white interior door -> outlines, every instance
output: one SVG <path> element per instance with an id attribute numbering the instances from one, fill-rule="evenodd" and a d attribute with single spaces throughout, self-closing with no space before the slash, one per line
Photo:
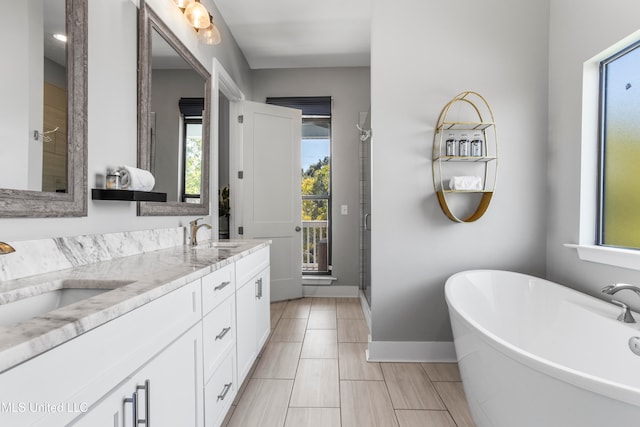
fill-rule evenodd
<path id="1" fill-rule="evenodd" d="M 302 297 L 301 190 L 301 159 L 300 155 L 301 133 L 301 111 L 293 109 L 258 103 L 241 101 L 239 107 L 242 118 L 242 152 L 240 162 L 242 166 L 243 177 L 239 182 L 241 186 L 242 210 L 241 219 L 237 225 L 243 228 L 243 238 L 271 239 L 272 243 L 271 250 L 271 302 Z"/>

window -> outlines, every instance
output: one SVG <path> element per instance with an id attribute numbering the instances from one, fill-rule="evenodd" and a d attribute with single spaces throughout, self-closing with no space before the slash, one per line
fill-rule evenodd
<path id="1" fill-rule="evenodd" d="M 181 201 L 189 203 L 200 203 L 202 164 L 202 147 L 203 123 L 202 116 L 204 108 L 204 98 L 181 98 L 179 102 L 179 107 L 181 114 L 183 128 L 182 130 L 181 153 L 182 162 L 181 185 Z"/>
<path id="2" fill-rule="evenodd" d="M 267 103 L 302 110 L 302 139 L 301 143 L 302 203 L 302 269 L 304 274 L 329 274 L 331 269 L 331 111 L 331 97 L 293 97 L 291 98 L 267 98 Z"/>
<path id="3" fill-rule="evenodd" d="M 202 117 L 197 118 L 191 117 L 185 117 L 184 122 L 184 141 L 183 145 L 184 149 L 183 154 L 184 164 L 183 184 L 182 186 L 183 190 L 182 201 L 190 203 L 200 203 L 202 160 Z"/>
<path id="4" fill-rule="evenodd" d="M 600 62 L 600 177 L 598 235 L 597 243 L 600 245 L 640 249 L 640 72 L 640 43 L 636 43 Z"/>
<path id="5" fill-rule="evenodd" d="M 331 206 L 330 142 L 331 126 L 331 117 L 315 116 L 303 116 L 302 123 L 302 145 L 301 149 L 302 165 L 302 218 L 303 228 L 302 232 L 303 246 L 303 272 L 316 272 L 325 273 L 329 271 L 329 230 Z"/>

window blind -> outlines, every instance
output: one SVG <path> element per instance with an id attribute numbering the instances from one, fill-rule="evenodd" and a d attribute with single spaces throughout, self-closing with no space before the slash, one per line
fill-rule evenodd
<path id="1" fill-rule="evenodd" d="M 204 98 L 180 98 L 179 103 L 179 108 L 181 113 L 186 117 L 200 117 L 203 115 L 204 105 Z"/>
<path id="2" fill-rule="evenodd" d="M 302 115 L 315 116 L 331 116 L 331 96 L 320 96 L 316 97 L 268 97 L 265 103 L 270 104 L 302 110 Z"/>

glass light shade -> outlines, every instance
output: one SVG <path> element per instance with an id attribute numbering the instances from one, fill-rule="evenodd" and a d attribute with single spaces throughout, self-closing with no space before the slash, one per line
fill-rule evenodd
<path id="1" fill-rule="evenodd" d="M 188 5 L 185 10 L 184 14 L 194 28 L 199 29 L 204 29 L 208 28 L 211 24 L 208 11 L 201 3 L 197 2 L 193 2 Z"/>
<path id="2" fill-rule="evenodd" d="M 194 0 L 174 0 L 175 4 L 176 3 L 179 8 L 184 9 L 190 4 L 194 2 Z"/>
<path id="3" fill-rule="evenodd" d="M 198 30 L 198 36 L 203 43 L 207 45 L 218 45 L 221 41 L 221 36 L 218 27 L 214 23 L 210 23 L 212 24 L 207 28 Z"/>

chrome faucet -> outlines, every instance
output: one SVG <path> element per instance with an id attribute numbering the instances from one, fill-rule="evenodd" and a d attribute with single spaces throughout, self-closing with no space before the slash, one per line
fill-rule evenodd
<path id="1" fill-rule="evenodd" d="M 197 246 L 198 242 L 197 241 L 197 233 L 198 231 L 201 227 L 205 227 L 212 230 L 212 226 L 208 224 L 204 223 L 198 225 L 198 221 L 204 219 L 202 218 L 198 218 L 190 222 L 191 240 L 191 246 Z"/>
<path id="2" fill-rule="evenodd" d="M 602 292 L 609 295 L 613 295 L 620 291 L 625 290 L 630 290 L 634 292 L 640 296 L 640 287 L 628 284 L 620 283 L 607 286 L 601 289 L 601 293 Z M 617 320 L 621 321 L 625 323 L 636 323 L 636 322 L 630 311 L 629 307 L 624 303 L 620 301 L 612 299 L 611 302 L 616 305 L 620 306 L 622 309 L 622 313 L 618 316 Z"/>
<path id="3" fill-rule="evenodd" d="M 15 252 L 15 249 L 10 245 L 4 242 L 0 242 L 0 255 L 5 255 L 10 253 Z"/>

